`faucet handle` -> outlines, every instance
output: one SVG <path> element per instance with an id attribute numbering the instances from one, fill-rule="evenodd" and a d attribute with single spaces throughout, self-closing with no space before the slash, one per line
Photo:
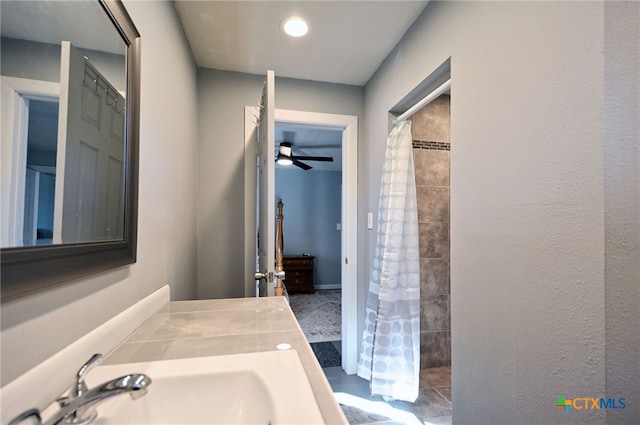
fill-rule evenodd
<path id="1" fill-rule="evenodd" d="M 86 383 L 84 381 L 85 375 L 102 361 L 103 357 L 101 353 L 96 353 L 84 364 L 81 366 L 76 375 L 75 381 L 67 396 L 58 397 L 57 401 L 62 408 L 70 404 L 73 400 L 81 395 L 88 390 Z"/>
<path id="2" fill-rule="evenodd" d="M 86 374 L 103 360 L 102 354 L 96 353 L 84 364 L 80 368 L 77 372 L 75 382 L 69 392 L 69 395 L 58 398 L 57 401 L 61 407 L 69 406 L 73 401 L 84 394 L 89 389 L 84 381 Z M 73 412 L 71 421 L 76 421 L 76 412 Z"/>
<path id="3" fill-rule="evenodd" d="M 79 369 L 76 375 L 76 379 L 75 384 L 72 388 L 70 392 L 70 397 L 74 398 L 80 396 L 88 389 L 84 381 L 86 375 L 89 371 L 102 362 L 103 358 L 103 355 L 99 353 L 96 353 Z"/>

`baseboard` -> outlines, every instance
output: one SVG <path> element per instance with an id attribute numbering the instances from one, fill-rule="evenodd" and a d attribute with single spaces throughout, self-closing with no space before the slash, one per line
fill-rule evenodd
<path id="1" fill-rule="evenodd" d="M 314 289 L 317 290 L 334 290 L 341 289 L 341 284 L 322 284 L 320 285 L 314 285 Z"/>

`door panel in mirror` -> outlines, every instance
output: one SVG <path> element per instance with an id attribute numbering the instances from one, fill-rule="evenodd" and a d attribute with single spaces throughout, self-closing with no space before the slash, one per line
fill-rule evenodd
<path id="1" fill-rule="evenodd" d="M 61 64 L 61 111 L 58 128 L 58 178 L 56 182 L 56 198 L 64 201 L 57 203 L 54 218 L 54 243 L 88 242 L 123 238 L 124 152 L 123 138 L 124 132 L 124 120 L 120 118 L 124 113 L 124 98 L 92 64 L 89 60 L 69 42 L 63 41 Z"/>

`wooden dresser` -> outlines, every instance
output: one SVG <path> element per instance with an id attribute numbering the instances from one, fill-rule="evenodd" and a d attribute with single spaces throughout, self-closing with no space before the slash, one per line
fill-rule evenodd
<path id="1" fill-rule="evenodd" d="M 299 293 L 314 293 L 313 273 L 314 273 L 314 256 L 287 256 L 285 255 L 283 259 L 283 268 L 285 272 L 285 283 L 288 293 L 292 294 Z"/>

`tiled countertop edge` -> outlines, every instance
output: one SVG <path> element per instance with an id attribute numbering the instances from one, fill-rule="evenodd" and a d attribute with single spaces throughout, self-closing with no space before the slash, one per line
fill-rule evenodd
<path id="1" fill-rule="evenodd" d="M 42 408 L 48 405 L 71 385 L 78 369 L 83 364 L 95 353 L 102 353 L 106 355 L 119 345 L 123 340 L 143 323 L 168 303 L 170 299 L 170 287 L 166 285 L 76 341 L 0 389 L 0 404 L 1 408 L 0 423 L 7 423 L 16 416 L 26 410 L 35 407 Z"/>

